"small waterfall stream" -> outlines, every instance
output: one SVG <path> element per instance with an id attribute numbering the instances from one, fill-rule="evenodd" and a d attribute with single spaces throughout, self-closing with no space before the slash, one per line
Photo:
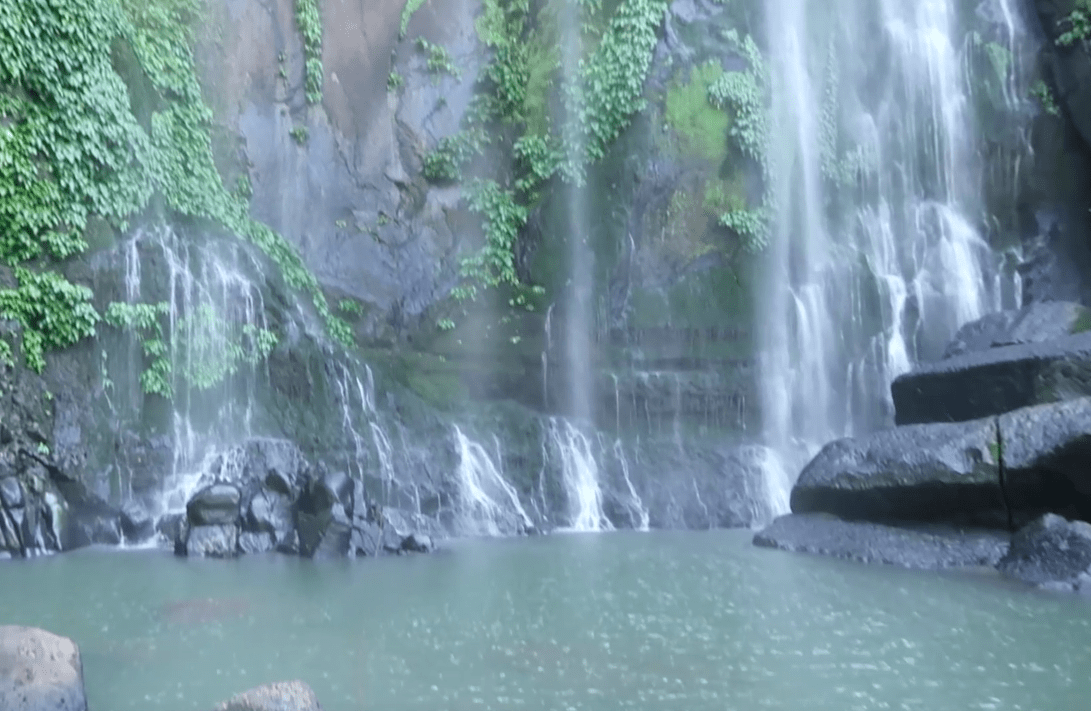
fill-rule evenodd
<path id="1" fill-rule="evenodd" d="M 757 322 L 768 324 L 762 333 L 762 403 L 765 436 L 789 479 L 827 441 L 892 425 L 889 383 L 919 360 L 936 358 L 959 326 L 992 310 L 1016 306 L 1019 287 L 990 245 L 984 165 L 968 55 L 979 50 L 970 39 L 990 42 L 991 51 L 1011 58 L 1001 71 L 1015 103 L 1015 39 L 1021 32 L 1008 0 L 987 0 L 1001 24 L 988 25 L 968 4 L 952 0 L 832 0 L 828 3 L 770 0 L 766 3 L 772 107 L 769 167 L 775 216 Z"/>

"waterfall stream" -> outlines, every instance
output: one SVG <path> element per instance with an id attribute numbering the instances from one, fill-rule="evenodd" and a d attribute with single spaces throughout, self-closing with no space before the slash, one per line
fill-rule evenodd
<path id="1" fill-rule="evenodd" d="M 766 441 L 779 455 L 789 478 L 827 441 L 893 425 L 889 383 L 919 361 L 937 358 L 957 327 L 988 312 L 1018 304 L 1018 277 L 1005 277 L 987 229 L 989 210 L 985 197 L 985 165 L 969 62 L 982 43 L 1008 63 L 1000 65 L 1009 100 L 1015 103 L 1017 17 L 1006 0 L 982 2 L 998 20 L 988 21 L 960 0 L 832 0 L 824 4 L 798 0 L 770 0 L 766 3 L 772 107 L 768 163 L 775 215 L 757 322 L 767 324 L 762 336 L 762 404 Z"/>

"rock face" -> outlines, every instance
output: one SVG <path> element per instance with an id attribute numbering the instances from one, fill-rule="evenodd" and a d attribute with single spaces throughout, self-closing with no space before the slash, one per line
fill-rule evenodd
<path id="1" fill-rule="evenodd" d="M 970 352 L 921 367 L 896 379 L 891 387 L 896 413 L 895 420 L 898 425 L 932 422 L 959 422 L 998 414 L 1019 408 L 1091 394 L 1091 333 L 1081 333 L 1049 341 L 1026 343 Z"/>
<path id="2" fill-rule="evenodd" d="M 1068 521 L 1059 516 L 1047 514 L 1019 530 L 1012 540 L 1010 550 L 999 563 L 998 568 L 1004 574 L 1030 584 L 1051 589 L 1091 591 L 1091 524 L 1084 521 Z"/>
<path id="3" fill-rule="evenodd" d="M 214 711 L 321 711 L 321 707 L 312 689 L 304 682 L 296 680 L 287 682 L 281 682 L 263 685 L 239 694 L 215 707 Z"/>
<path id="4" fill-rule="evenodd" d="M 185 516 L 173 530 L 175 552 L 180 555 L 224 558 L 275 550 L 312 557 L 336 557 L 425 552 L 431 548 L 430 539 L 392 511 L 386 513 L 368 502 L 362 482 L 341 474 L 313 468 L 299 449 L 289 441 L 256 437 L 220 456 L 211 466 L 203 485 L 188 501 Z M 400 527 L 386 517 L 403 523 Z"/>
<path id="5" fill-rule="evenodd" d="M 88 711 L 84 689 L 82 662 L 78 646 L 73 641 L 39 629 L 15 626 L 0 626 L 0 707 L 6 711 Z"/>

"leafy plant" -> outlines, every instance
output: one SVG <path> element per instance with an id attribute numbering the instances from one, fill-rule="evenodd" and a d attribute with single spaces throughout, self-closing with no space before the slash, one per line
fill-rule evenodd
<path id="1" fill-rule="evenodd" d="M 429 71 L 435 74 L 446 73 L 456 78 L 461 77 L 461 70 L 453 64 L 453 60 L 448 50 L 444 47 L 432 43 L 422 37 L 418 37 L 416 41 L 417 47 L 427 55 L 427 67 Z"/>
<path id="2" fill-rule="evenodd" d="M 201 0 L 14 0 L 0 9 L 0 263 L 12 268 L 18 287 L 0 290 L 0 314 L 22 326 L 22 352 L 29 368 L 42 370 L 45 350 L 64 347 L 94 334 L 97 317 L 90 289 L 70 283 L 56 270 L 56 262 L 79 254 L 87 248 L 83 235 L 93 217 L 122 232 L 131 216 L 142 212 L 157 193 L 167 213 L 214 221 L 252 242 L 279 266 L 289 285 L 309 292 L 332 337 L 348 344 L 352 337 L 347 325 L 332 315 L 316 280 L 284 238 L 249 217 L 246 182 L 226 190 L 213 161 L 210 131 L 213 116 L 203 99 L 193 59 L 193 28 L 200 16 Z M 313 9 L 300 11 L 301 18 L 317 19 L 315 0 L 305 0 Z"/>
<path id="3" fill-rule="evenodd" d="M 316 0 L 296 0 L 295 5 L 297 24 L 303 38 L 305 65 L 305 88 L 307 101 L 311 104 L 321 103 L 323 86 L 322 43 L 322 19 Z"/>

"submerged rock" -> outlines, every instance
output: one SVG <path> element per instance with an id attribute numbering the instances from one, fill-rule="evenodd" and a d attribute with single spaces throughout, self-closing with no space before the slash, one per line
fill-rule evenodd
<path id="1" fill-rule="evenodd" d="M 321 711 L 321 707 L 312 689 L 304 682 L 296 680 L 263 685 L 239 694 L 215 707 L 214 711 Z"/>
<path id="2" fill-rule="evenodd" d="M 1053 514 L 1047 514 L 1018 531 L 1013 538 L 1010 550 L 999 563 L 997 567 L 1004 575 L 1038 586 L 1053 589 L 1072 590 L 1079 589 L 1091 592 L 1091 524 L 1083 521 L 1070 521 Z"/>
<path id="3" fill-rule="evenodd" d="M 913 528 L 883 525 L 874 523 L 846 521 L 826 514 L 793 514 L 779 518 L 754 536 L 754 545 L 788 551 L 818 554 L 868 563 L 882 563 L 917 569 L 939 569 L 959 567 L 995 565 L 1007 551 L 1010 536 L 1004 532 L 946 527 Z"/>
<path id="4" fill-rule="evenodd" d="M 17 626 L 0 626 L 0 709 L 7 711 L 87 711 L 87 703 L 84 689 L 82 661 L 78 646 L 71 640 L 40 629 Z"/>
<path id="5" fill-rule="evenodd" d="M 896 379 L 891 386 L 895 409 L 895 422 L 899 425 L 935 422 L 961 422 L 1000 414 L 1024 407 L 1055 402 L 1091 394 L 1091 331 L 1046 342 L 1031 342 L 967 352 L 962 355 L 923 366 Z"/>

